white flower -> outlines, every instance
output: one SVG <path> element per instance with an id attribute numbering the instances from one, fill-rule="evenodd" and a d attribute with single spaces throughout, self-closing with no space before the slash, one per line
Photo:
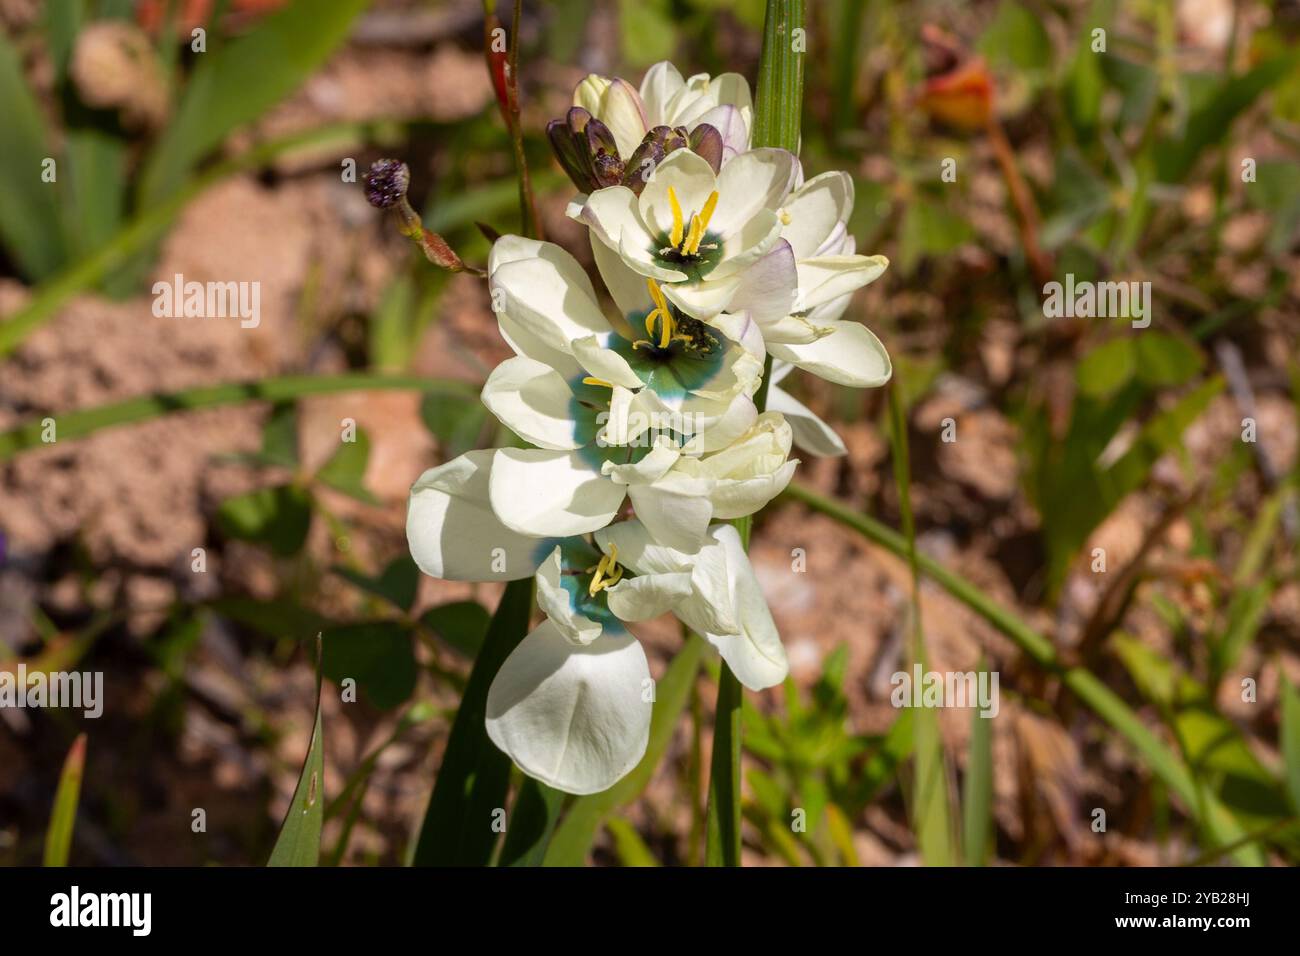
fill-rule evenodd
<path id="1" fill-rule="evenodd" d="M 488 492 L 494 451 L 488 449 L 472 451 L 424 473 L 412 488 L 408 505 L 407 538 L 412 557 L 423 572 L 441 579 L 465 581 L 509 581 L 530 576 L 559 540 L 523 535 L 504 526 L 491 509 Z"/>
<path id="2" fill-rule="evenodd" d="M 846 228 L 854 199 L 852 178 L 844 172 L 829 172 L 810 179 L 788 196 L 778 213 L 781 223 L 781 236 L 794 254 L 798 279 L 797 310 L 772 322 L 763 314 L 757 316 L 770 355 L 839 384 L 860 387 L 882 386 L 891 376 L 891 364 L 884 346 L 863 324 L 840 319 L 848 307 L 853 292 L 875 280 L 889 266 L 886 257 L 855 255 L 855 241 Z M 735 297 L 730 306 L 737 312 L 748 307 L 744 294 Z"/>
<path id="3" fill-rule="evenodd" d="M 788 243 L 781 239 L 781 223 L 777 211 L 795 183 L 799 165 L 790 152 L 778 149 L 754 149 L 736 156 L 716 174 L 708 161 L 686 148 L 671 153 L 651 172 L 639 196 L 626 186 L 609 186 L 572 202 L 567 213 L 590 227 L 594 247 L 599 242 L 618 255 L 632 271 L 660 282 L 667 298 L 689 315 L 706 320 L 721 312 L 746 310 L 761 324 L 787 315 L 793 306 L 796 278 L 795 260 Z M 743 306 L 732 306 L 743 284 L 749 293 Z"/>
<path id="4" fill-rule="evenodd" d="M 687 550 L 698 544 L 711 517 L 733 517 L 738 501 L 768 501 L 757 493 L 744 498 L 730 491 L 735 481 L 728 475 L 696 467 L 693 456 L 721 452 L 756 426 L 757 412 L 751 397 L 760 385 L 763 362 L 754 353 L 757 331 L 746 316 L 726 316 L 715 326 L 685 316 L 667 300 L 657 283 L 608 260 L 603 267 L 621 315 L 611 321 L 602 311 L 589 280 L 575 259 L 555 245 L 510 236 L 496 242 L 489 261 L 489 280 L 502 332 L 517 354 L 494 370 L 483 390 L 483 401 L 503 423 L 537 448 L 496 450 L 488 483 L 492 511 L 512 532 L 537 537 L 563 537 L 595 531 L 615 518 L 628 494 L 639 510 L 645 500 L 646 522 L 663 541 Z M 689 512 L 650 504 L 652 498 L 661 501 L 689 478 L 696 493 Z M 776 487 L 776 479 L 754 476 L 743 487 Z M 728 337 L 728 331 L 748 340 L 744 345 Z M 779 472 L 787 482 L 789 470 L 782 461 Z"/>
<path id="5" fill-rule="evenodd" d="M 782 414 L 792 430 L 793 444 L 815 455 L 829 457 L 844 455 L 847 450 L 837 433 L 811 410 L 780 387 L 778 383 L 788 376 L 795 366 L 780 360 L 773 362 L 767 398 L 767 409 Z"/>
<path id="6" fill-rule="evenodd" d="M 691 555 L 658 545 L 639 521 L 628 521 L 608 527 L 595 535 L 603 553 L 577 538 L 555 547 L 537 571 L 537 600 L 549 618 L 525 638 L 506 660 L 490 688 L 487 703 L 488 736 L 526 773 L 557 789 L 576 794 L 599 792 L 612 785 L 639 763 L 647 747 L 653 696 L 646 655 L 622 622 L 647 620 L 670 610 L 717 649 L 743 684 L 758 691 L 781 682 L 789 670 L 784 649 L 735 528 L 724 524 L 709 529 L 707 545 Z"/>
<path id="7" fill-rule="evenodd" d="M 655 127 L 685 128 L 689 133 L 702 124 L 714 126 L 723 138 L 723 162 L 749 149 L 753 109 L 748 83 L 741 74 L 729 73 L 712 78 L 707 74 L 697 74 L 687 80 L 666 60 L 651 67 L 643 79 L 639 92 L 624 80 L 588 75 L 575 91 L 573 102 L 601 120 L 613 133 L 622 160 L 629 160 L 649 130 Z"/>

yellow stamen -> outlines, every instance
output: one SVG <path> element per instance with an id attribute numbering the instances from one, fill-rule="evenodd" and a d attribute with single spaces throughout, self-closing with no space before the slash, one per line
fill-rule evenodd
<path id="1" fill-rule="evenodd" d="M 617 564 L 617 546 L 611 541 L 609 554 L 602 556 L 595 568 L 595 572 L 589 586 L 589 595 L 594 596 L 601 590 L 613 586 L 622 578 L 623 568 Z"/>
<path id="2" fill-rule="evenodd" d="M 653 311 L 646 316 L 645 322 L 647 334 L 652 341 L 655 335 L 654 328 L 654 321 L 657 316 L 660 320 L 660 348 L 665 348 L 671 339 L 675 329 L 669 305 L 658 284 L 651 278 L 647 278 L 646 282 L 648 291 L 656 307 Z"/>
<path id="3" fill-rule="evenodd" d="M 685 254 L 692 255 L 698 254 L 700 246 L 705 235 L 708 224 L 716 208 L 719 193 L 715 190 L 710 195 L 705 205 L 698 215 L 693 215 L 690 233 L 682 250 Z"/>
<path id="4" fill-rule="evenodd" d="M 668 186 L 668 197 L 671 207 L 673 222 L 672 230 L 669 237 L 671 245 L 675 248 L 679 247 L 682 241 L 683 233 L 683 213 L 673 186 Z"/>
<path id="5" fill-rule="evenodd" d="M 587 376 L 582 379 L 582 383 L 584 384 L 603 387 L 613 389 L 614 385 L 610 382 L 593 376 Z"/>

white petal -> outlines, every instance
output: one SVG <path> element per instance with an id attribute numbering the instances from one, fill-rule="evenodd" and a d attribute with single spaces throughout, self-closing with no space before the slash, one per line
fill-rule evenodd
<path id="1" fill-rule="evenodd" d="M 708 494 L 711 489 L 710 483 L 687 477 L 677 477 L 672 474 L 651 484 L 634 484 L 627 487 L 628 496 L 638 519 L 658 542 L 679 551 L 690 553 L 698 550 L 706 534 L 713 510 Z"/>
<path id="2" fill-rule="evenodd" d="M 554 540 L 522 535 L 502 524 L 489 505 L 489 482 L 494 450 L 474 450 L 423 474 L 413 486 L 408 504 L 407 537 L 412 557 L 423 572 L 439 579 L 470 581 L 513 580 L 530 576 L 554 545 Z"/>
<path id="3" fill-rule="evenodd" d="M 833 333 L 807 345 L 782 345 L 769 342 L 769 350 L 773 356 L 835 383 L 855 387 L 877 387 L 888 381 L 892 372 L 890 359 L 883 345 L 864 325 L 850 321 L 838 321 L 830 323 Z"/>
<path id="4" fill-rule="evenodd" d="M 638 211 L 636 194 L 625 186 L 611 186 L 593 191 L 577 209 L 575 213 L 570 210 L 569 215 L 590 227 L 593 236 L 615 249 L 619 248 L 621 238 L 625 230 L 638 237 L 645 233 Z M 652 241 L 646 234 L 644 244 L 648 248 Z"/>
<path id="5" fill-rule="evenodd" d="M 725 236 L 722 241 L 721 259 L 708 274 L 708 279 L 719 279 L 732 276 L 752 267 L 781 242 L 779 217 L 773 210 L 761 209 L 741 227 Z"/>
<path id="6" fill-rule="evenodd" d="M 725 598 L 721 595 L 704 595 L 704 599 L 725 600 L 733 610 L 739 627 L 731 633 L 704 631 L 703 636 L 714 646 L 743 685 L 752 690 L 760 690 L 779 684 L 788 673 L 788 661 L 769 609 L 735 528 L 730 525 L 716 525 L 710 532 L 711 537 L 720 544 L 725 555 L 727 591 Z M 717 580 L 696 574 L 696 581 Z"/>
<path id="7" fill-rule="evenodd" d="M 574 605 L 572 596 L 562 585 L 562 559 L 561 548 L 557 546 L 539 567 L 536 576 L 536 594 L 538 605 L 548 618 L 561 632 L 566 639 L 577 644 L 589 644 L 602 634 L 602 626 L 578 612 Z"/>
<path id="8" fill-rule="evenodd" d="M 503 362 L 491 373 L 482 391 L 482 401 L 500 421 L 522 438 L 542 448 L 557 450 L 572 450 L 583 446 L 595 439 L 594 416 L 587 410 L 578 406 L 569 385 L 560 374 L 542 363 L 519 355 Z"/>
<path id="9" fill-rule="evenodd" d="M 631 313 L 648 311 L 653 305 L 644 275 L 634 270 L 626 263 L 616 247 L 610 247 L 596 237 L 593 230 L 590 240 L 593 255 L 600 277 L 614 301 L 620 316 L 625 319 Z"/>
<path id="10" fill-rule="evenodd" d="M 622 355 L 606 347 L 604 341 L 594 336 L 574 340 L 572 347 L 574 356 L 590 376 L 606 381 L 614 385 L 629 389 L 640 389 L 644 384 Z"/>
<path id="11" fill-rule="evenodd" d="M 639 643 L 629 635 L 605 635 L 585 646 L 571 644 L 549 620 L 529 634 L 505 661 L 489 689 L 486 708 L 487 734 L 526 774 L 566 793 L 588 794 L 606 790 L 635 767 L 644 754 L 648 741 L 652 704 L 645 699 L 649 678 L 648 662 Z"/>
<path id="12" fill-rule="evenodd" d="M 846 256 L 823 256 L 811 259 L 799 260 L 797 264 L 799 293 L 799 302 L 804 312 L 865 286 L 883 274 L 889 263 L 887 257 L 850 255 Z"/>
<path id="13" fill-rule="evenodd" d="M 779 320 L 791 312 L 794 305 L 798 278 L 795 258 L 789 243 L 779 239 L 744 275 L 742 285 L 729 304 L 729 310 L 735 312 L 745 311 L 766 332 L 766 326 Z"/>
<path id="14" fill-rule="evenodd" d="M 710 500 L 713 506 L 713 518 L 719 520 L 731 520 L 756 513 L 782 492 L 789 483 L 799 463 L 797 459 L 787 461 L 774 472 L 741 479 L 719 479 L 710 493 Z"/>
<path id="15" fill-rule="evenodd" d="M 720 105 L 711 109 L 698 118 L 692 128 L 707 124 L 717 129 L 722 139 L 723 149 L 721 161 L 723 164 L 749 149 L 750 130 L 739 108 L 729 105 Z"/>
<path id="16" fill-rule="evenodd" d="M 493 510 L 506 526 L 524 534 L 561 537 L 587 533 L 603 527 L 616 515 L 624 499 L 625 489 L 601 475 L 588 461 L 589 451 L 566 452 L 535 449 L 504 448 L 496 450 L 491 469 L 489 492 Z"/>
<path id="17" fill-rule="evenodd" d="M 639 462 L 623 464 L 606 461 L 602 467 L 602 473 L 620 485 L 648 484 L 661 479 L 681 457 L 681 452 L 664 436 Z"/>
<path id="18" fill-rule="evenodd" d="M 708 280 L 686 283 L 665 284 L 661 288 L 666 298 L 683 311 L 694 317 L 706 320 L 727 309 L 742 284 L 742 276 L 734 275 L 715 281 Z"/>
<path id="19" fill-rule="evenodd" d="M 739 230 L 762 210 L 776 212 L 792 188 L 796 165 L 793 154 L 784 149 L 761 148 L 752 150 L 735 157 L 723 167 L 717 178 L 717 188 L 720 196 L 717 210 L 710 224 L 710 230 L 726 237 Z"/>
<path id="20" fill-rule="evenodd" d="M 614 79 L 602 95 L 599 116 L 614 136 L 621 158 L 629 159 L 642 141 L 647 131 L 646 116 L 640 97 L 635 88 L 622 79 Z"/>
<path id="21" fill-rule="evenodd" d="M 674 223 L 668 189 L 674 190 L 683 218 L 685 227 L 689 229 L 690 217 L 702 210 L 716 187 L 717 179 L 707 160 L 688 149 L 680 149 L 671 153 L 655 168 L 638 201 L 641 219 L 657 241 L 659 236 L 668 235 Z M 723 198 L 720 194 L 714 220 L 720 214 Z M 711 222 L 709 231 L 716 231 Z"/>
<path id="22" fill-rule="evenodd" d="M 634 622 L 649 620 L 671 611 L 692 594 L 691 576 L 688 570 L 664 574 L 644 575 L 624 579 L 607 591 L 608 607 L 621 621 Z"/>
<path id="23" fill-rule="evenodd" d="M 670 100 L 684 87 L 685 82 L 679 71 L 669 61 L 660 61 L 649 68 L 642 81 L 640 90 L 649 126 L 666 125 L 665 109 Z"/>
<path id="24" fill-rule="evenodd" d="M 768 394 L 767 409 L 782 413 L 791 427 L 795 444 L 812 454 L 823 457 L 834 457 L 846 454 L 846 448 L 837 433 L 806 406 L 774 384 L 777 380 L 775 373 Z M 782 363 L 787 372 L 792 366 Z"/>
<path id="25" fill-rule="evenodd" d="M 837 228 L 847 222 L 853 206 L 854 192 L 852 178 L 845 172 L 836 171 L 822 174 L 807 182 L 787 199 L 783 208 L 783 238 L 789 241 L 797 257 L 803 260 L 824 253 L 823 245 L 837 233 Z"/>
<path id="26" fill-rule="evenodd" d="M 595 533 L 596 544 L 606 553 L 610 553 L 611 545 L 618 548 L 618 562 L 639 575 L 664 574 L 690 570 L 692 561 L 688 555 L 661 544 L 653 538 L 642 522 L 636 519 L 617 523 Z"/>
<path id="27" fill-rule="evenodd" d="M 575 259 L 561 247 L 548 243 L 540 243 L 536 256 L 500 262 L 488 279 L 494 302 L 507 316 L 552 348 L 565 352 L 573 339 L 593 334 L 606 337 L 612 334 L 611 328 L 599 306 L 589 279 Z"/>

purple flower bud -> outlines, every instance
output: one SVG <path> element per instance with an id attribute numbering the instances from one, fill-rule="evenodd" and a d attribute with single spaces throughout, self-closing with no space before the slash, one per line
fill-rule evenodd
<path id="1" fill-rule="evenodd" d="M 367 198 L 371 205 L 383 209 L 392 207 L 404 198 L 408 190 L 410 179 L 409 169 L 402 161 L 394 159 L 381 159 L 372 164 L 365 178 L 365 190 Z"/>

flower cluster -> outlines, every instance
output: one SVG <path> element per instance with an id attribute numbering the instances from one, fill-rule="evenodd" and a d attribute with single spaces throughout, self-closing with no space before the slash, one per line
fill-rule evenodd
<path id="1" fill-rule="evenodd" d="M 884 272 L 884 257 L 857 255 L 847 226 L 853 203 L 852 179 L 844 172 L 825 173 L 805 182 L 799 160 L 787 150 L 750 147 L 752 109 L 748 85 L 737 75 L 683 77 L 667 62 L 652 67 L 638 90 L 623 80 L 589 76 L 576 90 L 572 110 L 547 128 L 557 157 L 579 190 L 567 214 L 587 226 L 595 265 L 613 308 L 608 308 L 577 260 L 558 245 L 509 235 L 494 242 L 487 277 L 501 333 L 515 354 L 492 371 L 481 394 L 486 407 L 521 440 L 519 446 L 473 451 L 425 473 L 412 488 L 406 528 L 412 555 L 425 574 L 453 580 L 508 581 L 535 575 L 538 604 L 547 617 L 508 657 L 492 684 L 487 703 L 487 732 L 524 772 L 562 791 L 590 794 L 607 788 L 636 765 L 647 746 L 654 690 L 645 654 L 627 626 L 670 612 L 715 647 L 742 684 L 757 691 L 782 682 L 788 670 L 784 649 L 738 533 L 727 521 L 754 514 L 784 489 L 796 468 L 792 444 L 819 455 L 843 454 L 839 436 L 775 383 L 796 367 L 847 386 L 879 386 L 891 375 L 888 355 L 866 326 L 842 319 L 852 293 Z M 769 367 L 766 410 L 755 404 Z"/>

